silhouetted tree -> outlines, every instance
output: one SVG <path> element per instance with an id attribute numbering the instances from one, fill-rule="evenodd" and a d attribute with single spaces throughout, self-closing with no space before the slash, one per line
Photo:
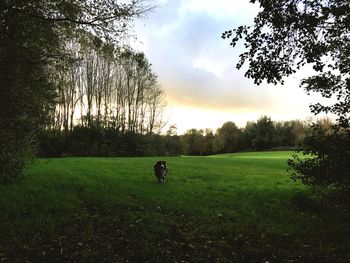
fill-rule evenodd
<path id="1" fill-rule="evenodd" d="M 314 68 L 314 75 L 304 79 L 300 85 L 308 92 L 317 92 L 326 98 L 334 97 L 338 100 L 333 106 L 323 106 L 318 103 L 310 106 L 313 113 L 330 112 L 337 114 L 342 124 L 348 123 L 350 108 L 350 63 L 349 59 L 350 47 L 349 43 L 350 35 L 350 4 L 348 0 L 299 0 L 295 1 L 289 0 L 264 1 L 260 0 L 251 0 L 260 3 L 261 9 L 254 21 L 254 26 L 240 26 L 235 29 L 224 32 L 222 37 L 231 39 L 230 45 L 234 47 L 240 39 L 244 39 L 246 51 L 240 55 L 240 59 L 237 65 L 238 69 L 242 68 L 244 63 L 248 61 L 248 69 L 244 76 L 253 79 L 256 84 L 261 84 L 263 80 L 275 84 L 284 82 L 283 78 L 294 73 L 303 66 L 309 64 Z"/>
<path id="2" fill-rule="evenodd" d="M 349 58 L 350 50 L 350 2 L 346 0 L 326 0 L 322 1 L 316 0 L 278 0 L 274 1 L 252 0 L 253 3 L 260 3 L 261 8 L 254 20 L 254 26 L 240 26 L 235 29 L 224 32 L 222 37 L 231 39 L 231 44 L 233 48 L 241 38 L 247 50 L 241 54 L 236 68 L 240 69 L 246 61 L 249 67 L 244 76 L 253 79 L 256 84 L 261 84 L 263 80 L 274 84 L 283 83 L 283 78 L 291 75 L 304 66 L 311 65 L 314 71 L 310 76 L 301 81 L 301 87 L 305 89 L 307 93 L 315 92 L 319 93 L 325 98 L 334 98 L 336 102 L 332 105 L 323 105 L 319 103 L 311 105 L 311 111 L 316 114 L 323 112 L 336 114 L 341 128 L 334 126 L 332 130 L 333 137 L 320 132 L 316 125 L 314 131 L 304 141 L 305 153 L 311 153 L 314 157 L 304 162 L 297 160 L 290 163 L 299 175 L 293 178 L 300 178 L 304 182 L 312 182 L 316 183 L 322 181 L 310 178 L 322 178 L 330 176 L 329 171 L 333 171 L 334 179 L 339 175 L 339 180 L 345 176 L 350 177 L 350 172 L 343 173 L 343 171 L 350 171 L 345 163 L 334 154 L 338 150 L 344 154 L 350 151 L 348 136 L 350 108 L 350 62 Z M 333 180 L 323 180 L 324 183 L 329 183 Z M 314 167 L 309 170 L 311 162 Z M 332 141 L 334 146 L 330 147 Z"/>

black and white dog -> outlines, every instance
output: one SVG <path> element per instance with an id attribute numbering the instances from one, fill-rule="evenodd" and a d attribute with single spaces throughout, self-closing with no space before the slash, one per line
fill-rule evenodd
<path id="1" fill-rule="evenodd" d="M 166 161 L 158 161 L 154 166 L 154 171 L 159 183 L 164 183 L 166 179 L 168 171 L 168 170 L 167 166 Z"/>

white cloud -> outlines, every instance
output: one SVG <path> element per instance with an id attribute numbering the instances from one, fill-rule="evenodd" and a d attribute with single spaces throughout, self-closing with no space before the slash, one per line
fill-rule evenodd
<path id="1" fill-rule="evenodd" d="M 201 13 L 205 12 L 214 18 L 218 19 L 222 18 L 231 19 L 235 19 L 237 22 L 237 15 L 239 20 L 254 16 L 258 10 L 258 5 L 247 2 L 249 1 L 227 0 L 215 0 L 217 1 L 209 0 L 188 0 L 186 1 L 182 1 L 182 4 L 179 13 L 183 15 L 188 15 L 188 13 Z"/>
<path id="2" fill-rule="evenodd" d="M 312 99 L 306 96 L 304 91 L 298 88 L 299 80 L 295 78 L 287 79 L 285 87 L 276 87 L 268 85 L 258 86 L 254 85 L 252 80 L 244 78 L 244 71 L 239 71 L 234 68 L 240 52 L 240 46 L 232 49 L 227 41 L 222 40 L 220 36 L 223 31 L 242 24 L 252 24 L 252 20 L 258 10 L 258 6 L 245 1 L 231 0 L 169 0 L 160 8 L 155 10 L 148 19 L 138 24 L 136 32 L 143 43 L 137 45 L 138 49 L 143 50 L 150 61 L 167 95 L 169 118 L 169 123 L 176 123 L 183 130 L 191 128 L 219 127 L 224 121 L 235 121 L 240 125 L 244 125 L 246 120 L 255 120 L 262 115 L 268 115 L 280 120 L 285 116 L 286 120 L 310 115 L 308 107 Z"/>
<path id="3" fill-rule="evenodd" d="M 212 60 L 204 57 L 205 58 L 199 58 L 195 60 L 194 59 L 193 66 L 196 68 L 202 69 L 208 72 L 213 74 L 218 77 L 221 77 L 223 73 L 225 70 L 225 65 L 217 61 Z"/>

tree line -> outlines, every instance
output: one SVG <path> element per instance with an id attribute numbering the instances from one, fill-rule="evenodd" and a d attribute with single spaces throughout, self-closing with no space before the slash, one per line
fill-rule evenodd
<path id="1" fill-rule="evenodd" d="M 137 52 L 129 48 L 120 48 L 109 43 L 105 43 L 91 34 L 83 33 L 78 38 L 66 43 L 66 53 L 70 59 L 66 59 L 62 65 L 56 73 L 56 100 L 48 114 L 48 121 L 38 130 L 39 156 L 61 156 L 65 155 L 94 156 L 121 156 L 152 155 L 156 151 L 146 150 L 145 146 L 150 142 L 150 138 L 157 138 L 153 134 L 158 134 L 163 125 L 162 116 L 164 105 L 164 92 L 158 83 L 156 74 L 152 70 L 152 66 L 142 52 Z"/>
<path id="2" fill-rule="evenodd" d="M 77 125 L 90 128 L 96 123 L 105 128 L 112 128 L 122 133 L 128 132 L 141 133 L 154 133 L 162 124 L 162 113 L 164 105 L 164 92 L 158 83 L 156 74 L 152 71 L 152 67 L 143 53 L 134 51 L 129 48 L 117 48 L 109 43 L 105 43 L 90 34 L 84 34 L 78 39 L 67 43 L 67 54 L 69 51 L 69 57 L 57 73 L 57 101 L 49 116 L 50 120 L 44 128 L 48 129 L 63 130 L 66 135 Z"/>
<path id="3" fill-rule="evenodd" d="M 153 8 L 146 0 L 119 1 L 109 0 L 94 1 L 76 0 L 72 1 L 60 0 L 6 0 L 0 2 L 0 182 L 11 182 L 20 177 L 25 166 L 31 159 L 35 151 L 38 132 L 44 129 L 63 129 L 66 134 L 73 129 L 75 119 L 79 119 L 89 128 L 96 119 L 105 126 L 113 125 L 114 121 L 110 116 L 119 114 L 120 129 L 150 132 L 156 128 L 158 109 L 154 105 L 162 96 L 154 74 L 144 55 L 131 52 L 124 48 L 135 20 Z"/>
<path id="4" fill-rule="evenodd" d="M 42 130 L 39 137 L 39 142 L 38 155 L 44 157 L 81 156 L 167 156 L 190 155 L 204 156 L 214 154 L 254 150 L 256 151 L 273 149 L 278 150 L 296 150 L 301 144 L 306 136 L 311 133 L 314 126 L 311 121 L 304 121 L 296 120 L 279 122 L 271 120 L 270 117 L 264 116 L 256 121 L 249 121 L 244 128 L 238 128 L 234 122 L 227 122 L 215 131 L 208 129 L 191 129 L 180 135 L 177 134 L 176 125 L 171 125 L 164 134 L 148 133 L 144 134 L 131 132 L 129 131 L 124 133 L 112 127 L 106 127 L 95 121 L 90 127 L 78 125 L 66 134 L 63 130 Z M 317 126 L 321 127 L 325 130 L 330 130 L 333 124 L 330 119 L 325 118 L 317 121 Z"/>

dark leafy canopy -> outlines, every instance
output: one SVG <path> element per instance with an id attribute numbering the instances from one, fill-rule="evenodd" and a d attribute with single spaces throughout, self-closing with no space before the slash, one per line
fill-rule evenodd
<path id="1" fill-rule="evenodd" d="M 254 79 L 256 84 L 261 84 L 263 80 L 274 84 L 283 83 L 283 78 L 292 74 L 306 64 L 312 65 L 315 74 L 303 80 L 301 86 L 308 92 L 319 92 L 325 98 L 335 97 L 338 101 L 330 107 L 319 104 L 312 105 L 311 109 L 313 113 L 328 112 L 337 114 L 342 124 L 348 125 L 350 109 L 350 2 L 346 0 L 251 0 L 252 3 L 259 2 L 262 9 L 255 18 L 253 26 L 240 26 L 235 29 L 224 32 L 222 38 L 231 40 L 230 45 L 234 47 L 240 39 L 244 39 L 244 44 L 247 51 L 241 54 L 236 68 L 240 69 L 246 61 L 250 65 L 244 76 Z"/>
<path id="2" fill-rule="evenodd" d="M 0 6 L 4 15 L 20 16 L 24 18 L 42 20 L 48 22 L 54 22 L 56 25 L 66 29 L 70 26 L 75 30 L 78 28 L 91 31 L 99 36 L 112 41 L 119 39 L 122 34 L 128 32 L 130 29 L 130 22 L 153 8 L 148 5 L 146 0 L 119 1 L 113 0 L 101 0 L 97 1 L 91 0 L 71 0 L 67 1 L 63 0 L 54 1 L 50 0 L 33 0 L 23 1 L 5 0 Z"/>
<path id="3" fill-rule="evenodd" d="M 66 59 L 65 42 L 79 32 L 86 31 L 105 41 L 117 42 L 130 28 L 130 21 L 150 9 L 143 0 L 126 1 L 122 4 L 114 0 L 103 0 L 99 1 L 85 0 L 1 0 L 0 5 L 0 182 L 13 181 L 21 172 L 29 156 L 32 152 L 33 141 L 35 137 L 36 129 L 45 123 L 48 113 L 54 104 L 56 90 L 54 81 L 58 66 Z"/>
<path id="4" fill-rule="evenodd" d="M 337 127 L 327 130 L 320 125 L 315 125 L 312 130 L 312 133 L 305 138 L 303 145 L 304 153 L 313 155 L 313 156 L 317 155 L 317 158 L 302 158 L 295 156 L 293 160 L 288 160 L 289 166 L 293 169 L 292 176 L 292 180 L 300 179 L 304 184 L 311 185 L 317 185 L 326 186 L 331 185 L 348 190 L 350 190 L 350 150 L 350 130 Z"/>

